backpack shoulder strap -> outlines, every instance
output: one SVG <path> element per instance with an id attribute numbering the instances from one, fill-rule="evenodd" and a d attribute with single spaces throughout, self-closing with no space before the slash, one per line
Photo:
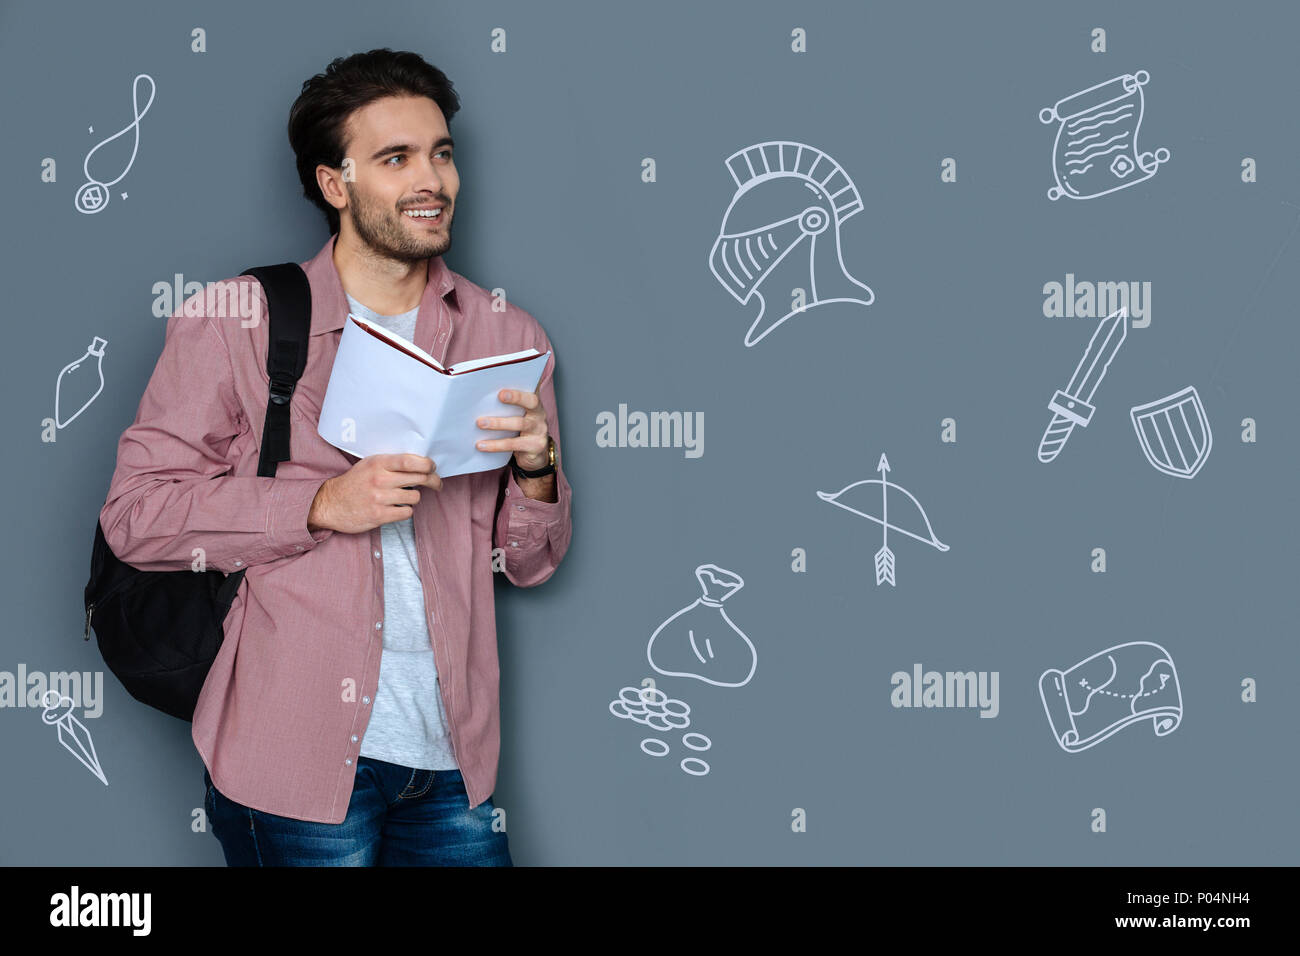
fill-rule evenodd
<path id="1" fill-rule="evenodd" d="M 310 331 L 311 293 L 306 275 L 296 262 L 245 269 L 240 275 L 250 275 L 259 280 L 266 294 L 269 312 L 267 366 L 270 388 L 258 470 L 258 476 L 274 477 L 277 463 L 290 459 L 290 423 L 289 404 L 297 382 L 305 369 Z"/>

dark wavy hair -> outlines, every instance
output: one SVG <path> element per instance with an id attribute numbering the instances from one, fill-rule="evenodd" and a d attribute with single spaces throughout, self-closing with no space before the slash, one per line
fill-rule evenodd
<path id="1" fill-rule="evenodd" d="M 321 164 L 336 168 L 342 165 L 344 157 L 344 128 L 350 114 L 375 100 L 388 96 L 411 95 L 429 97 L 439 106 L 448 124 L 460 107 L 459 97 L 447 76 L 416 53 L 381 48 L 334 59 L 325 70 L 304 82 L 300 94 L 291 107 L 287 130 L 304 196 L 325 214 L 332 235 L 340 230 L 340 218 L 337 210 L 324 200 L 316 179 L 316 167 Z"/>

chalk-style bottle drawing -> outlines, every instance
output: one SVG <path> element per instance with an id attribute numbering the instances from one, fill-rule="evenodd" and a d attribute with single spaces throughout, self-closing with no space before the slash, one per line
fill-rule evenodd
<path id="1" fill-rule="evenodd" d="M 96 335 L 85 353 L 62 369 L 56 381 L 55 419 L 57 427 L 63 428 L 86 409 L 102 391 L 104 383 L 102 362 L 106 340 Z M 76 412 L 64 418 L 63 409 L 76 406 Z"/>
<path id="2" fill-rule="evenodd" d="M 744 586 L 740 576 L 712 564 L 704 564 L 694 570 L 704 594 L 692 603 L 669 617 L 653 632 L 647 647 L 648 662 L 659 673 L 669 676 L 692 677 L 716 686 L 739 687 L 748 683 L 756 669 L 756 651 L 751 641 L 728 617 L 721 604 Z"/>

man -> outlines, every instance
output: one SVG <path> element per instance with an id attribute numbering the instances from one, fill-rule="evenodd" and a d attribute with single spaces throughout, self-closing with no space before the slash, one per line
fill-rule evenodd
<path id="1" fill-rule="evenodd" d="M 117 466 L 100 521 L 116 556 L 143 571 L 202 567 L 247 572 L 224 623 L 225 639 L 198 700 L 191 734 L 204 763 L 207 813 L 229 865 L 511 865 L 502 817 L 492 802 L 499 752 L 498 667 L 493 596 L 494 560 L 516 586 L 535 586 L 550 578 L 570 544 L 571 487 L 559 465 L 553 352 L 535 392 L 500 392 L 520 413 L 480 420 L 482 450 L 512 451 L 510 467 L 442 479 L 433 460 L 418 454 L 384 454 L 358 460 L 321 439 L 315 428 L 347 312 L 385 324 L 446 364 L 524 349 L 552 350 L 544 330 L 529 313 L 512 304 L 494 311 L 492 295 L 445 266 L 459 182 L 447 125 L 460 104 L 446 75 L 414 54 L 383 49 L 336 60 L 305 84 L 290 113 L 289 133 L 305 195 L 327 215 L 332 237 L 305 267 L 313 295 L 307 366 L 291 398 L 291 456 L 270 479 L 256 475 L 268 391 L 266 322 L 229 314 L 231 283 L 250 283 L 237 300 L 266 308 L 260 284 L 248 276 L 210 285 L 169 318 L 163 351 L 135 418 L 120 440 Z"/>

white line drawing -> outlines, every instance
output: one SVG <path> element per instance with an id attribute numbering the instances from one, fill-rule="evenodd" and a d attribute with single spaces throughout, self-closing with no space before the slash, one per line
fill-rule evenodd
<path id="1" fill-rule="evenodd" d="M 737 186 L 709 255 L 709 265 L 714 277 L 743 305 L 756 296 L 760 308 L 744 338 L 744 345 L 751 348 L 789 318 L 818 305 L 835 302 L 854 302 L 869 306 L 874 300 L 874 291 L 848 273 L 843 261 L 839 231 L 842 223 L 865 208 L 856 187 L 840 165 L 819 149 L 792 141 L 771 141 L 755 144 L 731 154 L 725 164 Z M 766 314 L 766 299 L 757 289 L 786 257 L 792 254 L 806 237 L 806 257 L 791 257 L 790 281 L 776 283 L 782 294 L 794 287 L 807 289 L 811 300 L 777 318 Z"/>
<path id="2" fill-rule="evenodd" d="M 886 479 L 891 467 L 883 452 L 876 467 L 882 477 L 875 479 L 863 479 L 832 493 L 817 491 L 817 496 L 821 499 L 882 526 L 882 548 L 875 554 L 876 586 L 886 582 L 895 587 L 895 557 L 888 545 L 888 534 L 891 530 L 931 546 L 942 552 L 947 552 L 951 548 L 937 538 L 924 508 L 912 493 L 902 486 Z M 924 523 L 927 536 L 923 536 L 889 521 L 887 507 L 890 488 L 903 494 L 912 502 Z M 853 489 L 872 485 L 880 485 L 882 514 L 879 518 L 868 512 L 852 506 L 843 496 Z M 864 500 L 862 506 L 867 507 L 871 503 Z M 865 496 L 856 494 L 851 499 Z"/>
<path id="3" fill-rule="evenodd" d="M 670 698 L 665 692 L 654 687 L 641 688 L 628 686 L 621 689 L 617 698 L 609 704 L 609 710 L 614 716 L 635 721 L 662 731 L 686 728 L 690 723 L 690 706 L 683 701 Z"/>
<path id="4" fill-rule="evenodd" d="M 1186 479 L 1194 478 L 1208 459 L 1212 446 L 1212 433 L 1203 404 L 1194 386 L 1190 386 L 1161 399 L 1130 408 L 1130 415 L 1142 449 L 1149 463 L 1162 473 Z"/>
<path id="5" fill-rule="evenodd" d="M 57 428 L 63 428 L 73 420 L 97 398 L 104 386 L 102 362 L 107 340 L 98 336 L 94 336 L 91 344 L 83 355 L 62 369 L 56 379 L 55 420 Z M 94 391 L 69 418 L 64 419 L 62 414 L 63 388 L 65 383 L 71 386 L 74 401 L 82 394 L 88 393 L 97 376 L 98 381 Z M 87 371 L 76 374 L 84 367 Z"/>
<path id="6" fill-rule="evenodd" d="M 687 757 L 682 760 L 680 765 L 682 770 L 691 775 L 698 776 L 702 776 L 708 774 L 710 769 L 709 764 L 700 758 L 692 757 Z"/>
<path id="7" fill-rule="evenodd" d="M 645 753 L 653 757 L 661 757 L 669 754 L 670 748 L 666 741 L 656 738 L 645 738 L 640 743 L 640 749 Z"/>
<path id="8" fill-rule="evenodd" d="M 711 748 L 711 739 L 701 733 L 691 732 L 683 735 L 682 740 L 683 745 L 692 750 L 699 751 L 703 751 Z M 698 739 L 698 743 L 694 742 Z"/>
<path id="9" fill-rule="evenodd" d="M 58 741 L 107 786 L 108 782 L 100 764 L 88 728 L 71 713 L 75 706 L 73 699 L 48 689 L 42 697 L 43 712 L 42 719 L 45 724 L 57 727 Z"/>
<path id="10" fill-rule="evenodd" d="M 1091 402 L 1113 359 L 1126 339 L 1128 328 L 1127 309 L 1122 307 L 1099 323 L 1066 388 L 1055 393 L 1048 406 L 1054 414 L 1040 442 L 1037 455 L 1040 462 L 1049 463 L 1057 457 L 1069 438 L 1076 425 L 1087 427 L 1095 411 Z"/>
<path id="11" fill-rule="evenodd" d="M 1143 87 L 1151 80 L 1146 70 L 1125 74 L 1076 93 L 1039 112 L 1039 120 L 1045 124 L 1059 122 L 1053 153 L 1056 185 L 1047 191 L 1052 202 L 1063 196 L 1079 200 L 1094 198 L 1134 185 L 1152 177 L 1160 165 L 1170 158 L 1169 149 L 1161 147 L 1152 152 L 1137 152 L 1137 138 L 1144 111 Z"/>
<path id="12" fill-rule="evenodd" d="M 1183 712 L 1180 687 L 1172 659 L 1164 648 L 1152 642 L 1138 641 L 1118 645 L 1099 652 L 1064 671 L 1049 668 L 1039 679 L 1040 694 L 1054 738 L 1063 750 L 1073 753 L 1088 749 L 1134 722 L 1150 720 L 1157 737 L 1166 736 L 1179 726 Z"/>
<path id="13" fill-rule="evenodd" d="M 78 190 L 74 198 L 74 206 L 80 213 L 91 214 L 101 212 L 108 205 L 111 198 L 110 188 L 123 179 L 133 166 L 139 146 L 139 123 L 152 104 L 156 90 L 154 80 L 148 74 L 138 74 L 132 84 L 133 120 L 117 133 L 100 142 L 87 153 L 83 163 L 83 171 L 87 180 Z M 92 155 L 102 147 L 128 132 L 133 132 L 134 140 L 131 156 L 124 169 L 116 178 L 106 182 L 97 180 L 90 173 L 89 162 Z M 136 86 L 142 79 L 149 82 L 149 100 L 141 110 Z"/>
<path id="14" fill-rule="evenodd" d="M 756 650 L 752 642 L 728 617 L 721 604 L 745 585 L 739 575 L 712 564 L 703 564 L 694 570 L 704 594 L 692 603 L 673 614 L 655 629 L 647 646 L 647 659 L 656 672 L 669 676 L 691 677 L 719 687 L 740 687 L 748 683 L 756 670 Z"/>

